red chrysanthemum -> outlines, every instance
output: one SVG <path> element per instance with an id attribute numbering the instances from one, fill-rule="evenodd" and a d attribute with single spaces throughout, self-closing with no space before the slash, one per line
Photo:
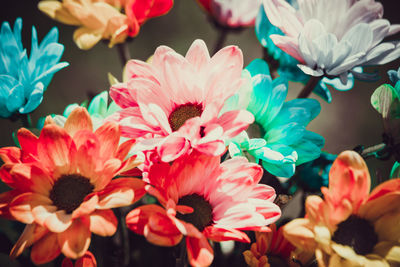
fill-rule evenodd
<path id="1" fill-rule="evenodd" d="M 13 147 L 7 147 L 0 149 L 0 156 L 4 163 L 0 170 L 0 179 L 11 187 L 11 191 L 0 194 L 0 214 L 27 224 L 23 233 L 11 252 L 11 257 L 16 257 L 27 247 L 32 245 L 31 258 L 36 265 L 48 262 L 57 257 L 61 252 L 67 257 L 75 259 L 82 257 L 89 247 L 92 232 L 102 236 L 109 236 L 115 233 L 117 226 L 117 220 L 111 209 L 132 204 L 145 194 L 144 181 L 134 178 L 113 178 L 136 166 L 135 158 L 125 159 L 135 140 L 131 140 L 119 145 L 120 133 L 119 126 L 114 123 L 106 123 L 93 132 L 91 119 L 85 108 L 77 108 L 69 115 L 63 129 L 54 123 L 50 118 L 46 120 L 46 124 L 38 137 L 25 128 L 18 130 L 18 138 L 21 148 Z"/>
<path id="2" fill-rule="evenodd" d="M 134 232 L 145 236 L 149 242 L 163 246 L 172 246 L 178 244 L 185 235 L 190 264 L 194 266 L 206 266 L 212 263 L 213 257 L 213 251 L 207 239 L 219 242 L 230 240 L 249 242 L 248 236 L 242 230 L 249 230 L 265 231 L 269 230 L 266 226 L 276 221 L 281 213 L 279 207 L 274 204 L 275 192 L 270 186 L 259 184 L 262 174 L 262 169 L 259 165 L 249 162 L 244 158 L 239 157 L 220 164 L 220 157 L 212 157 L 198 153 L 192 154 L 176 159 L 171 165 L 166 163 L 157 163 L 151 166 L 148 175 L 150 185 L 146 186 L 147 191 L 158 199 L 162 206 L 154 205 L 146 205 L 135 209 L 127 215 L 126 220 L 128 227 Z"/>

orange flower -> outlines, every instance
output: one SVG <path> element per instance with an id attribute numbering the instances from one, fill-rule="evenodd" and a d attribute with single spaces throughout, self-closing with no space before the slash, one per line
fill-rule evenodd
<path id="1" fill-rule="evenodd" d="M 52 18 L 58 21 L 69 25 L 80 26 L 74 33 L 73 38 L 80 49 L 90 49 L 102 39 L 110 39 L 109 47 L 111 47 L 115 44 L 124 42 L 127 37 L 134 37 L 139 33 L 140 27 L 148 19 L 166 14 L 173 7 L 173 0 L 61 0 L 61 2 L 56 0 L 45 0 L 40 2 L 38 6 L 40 10 Z M 126 14 L 122 13 L 123 10 Z"/>
<path id="2" fill-rule="evenodd" d="M 0 211 L 2 215 L 10 217 L 26 224 L 26 228 L 10 253 L 10 257 L 17 257 L 27 247 L 33 245 L 31 252 L 31 259 L 36 264 L 46 263 L 54 259 L 62 252 L 66 257 L 74 259 L 82 257 L 89 247 L 92 232 L 102 236 L 110 236 L 115 233 L 117 226 L 117 220 L 111 209 L 132 204 L 145 194 L 144 183 L 141 179 L 129 178 L 112 179 L 116 176 L 120 175 L 138 165 L 134 157 L 125 159 L 135 140 L 129 140 L 119 146 L 120 134 L 119 125 L 112 123 L 106 123 L 93 132 L 91 119 L 86 109 L 79 107 L 74 110 L 67 119 L 63 128 L 56 125 L 49 116 L 38 138 L 28 130 L 23 128 L 18 131 L 18 138 L 21 148 L 13 147 L 7 147 L 0 149 L 0 157 L 5 163 L 0 169 L 0 179 L 14 189 L 0 195 Z"/>
<path id="3" fill-rule="evenodd" d="M 277 231 L 276 224 L 269 225 L 271 232 L 255 232 L 256 238 L 256 242 L 251 245 L 251 249 L 244 252 L 243 253 L 246 263 L 251 267 L 285 266 L 298 267 L 299 264 L 291 259 L 296 259 L 302 263 L 306 263 L 312 258 L 312 254 L 304 252 L 294 247 L 283 235 L 283 229 L 281 226 Z"/>
<path id="4" fill-rule="evenodd" d="M 138 25 L 130 25 L 128 17 L 113 6 L 104 2 L 96 0 L 61 0 L 63 1 L 46 0 L 39 2 L 38 8 L 47 15 L 56 20 L 62 23 L 79 27 L 74 33 L 73 38 L 78 47 L 85 50 L 90 49 L 102 39 L 109 39 L 110 41 L 109 46 L 111 47 L 115 44 L 124 42 L 130 31 L 137 31 L 128 27 L 138 27 Z"/>
<path id="5" fill-rule="evenodd" d="M 400 179 L 393 179 L 379 185 L 369 194 L 370 186 L 370 176 L 364 160 L 355 151 L 347 151 L 340 154 L 333 164 L 330 171 L 329 188 L 321 187 L 324 199 L 317 196 L 309 196 L 306 201 L 306 218 L 296 219 L 288 223 L 284 228 L 285 237 L 297 247 L 314 252 L 320 266 L 400 266 Z"/>

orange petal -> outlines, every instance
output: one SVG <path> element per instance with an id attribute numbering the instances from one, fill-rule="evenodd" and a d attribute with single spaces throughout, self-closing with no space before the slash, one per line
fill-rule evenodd
<path id="1" fill-rule="evenodd" d="M 101 145 L 100 151 L 100 155 L 109 155 L 109 157 L 114 157 L 117 151 L 120 137 L 120 132 L 119 125 L 114 122 L 106 122 L 106 123 L 99 127 L 95 132 L 95 133 L 99 140 Z"/>
<path id="2" fill-rule="evenodd" d="M 0 149 L 0 157 L 3 161 L 5 163 L 20 163 L 21 161 L 21 149 L 20 149 L 17 147 L 4 147 Z"/>
<path id="3" fill-rule="evenodd" d="M 213 260 L 213 251 L 207 239 L 203 236 L 200 239 L 191 237 L 187 237 L 186 239 L 187 251 L 190 265 L 193 266 L 210 266 Z"/>
<path id="4" fill-rule="evenodd" d="M 98 193 L 99 199 L 98 205 L 99 209 L 107 209 L 119 207 L 126 206 L 130 205 L 139 200 L 146 192 L 144 188 L 145 184 L 142 180 L 135 178 L 119 178 L 113 180 L 107 185 L 105 189 Z"/>
<path id="5" fill-rule="evenodd" d="M 387 194 L 398 192 L 400 192 L 400 178 L 398 179 L 393 179 L 385 182 L 379 185 L 373 189 L 367 201 L 371 201 L 380 197 Z"/>
<path id="6" fill-rule="evenodd" d="M 62 253 L 67 257 L 74 259 L 76 259 L 83 256 L 87 250 L 90 244 L 91 238 L 91 233 L 88 226 L 80 220 L 75 220 L 72 224 L 67 230 L 63 232 L 58 234 L 58 244 L 60 245 Z"/>
<path id="7" fill-rule="evenodd" d="M 396 192 L 391 192 L 369 201 L 362 206 L 359 211 L 359 216 L 368 220 L 372 222 L 378 219 L 388 213 L 393 212 L 400 212 L 400 191 Z"/>
<path id="8" fill-rule="evenodd" d="M 68 214 L 63 210 L 58 210 L 58 211 L 51 213 L 51 215 L 46 218 L 44 222 L 44 226 L 48 228 L 50 231 L 58 233 L 64 232 L 67 228 L 71 226 L 72 222 L 72 214 Z"/>
<path id="9" fill-rule="evenodd" d="M 84 130 L 93 131 L 93 127 L 91 118 L 88 112 L 85 108 L 81 107 L 76 107 L 71 113 L 68 117 L 66 121 L 64 126 L 65 130 L 69 133 L 70 136 L 74 136 L 77 131 Z"/>
<path id="10" fill-rule="evenodd" d="M 23 151 L 30 154 L 37 155 L 37 149 L 38 137 L 32 133 L 32 132 L 25 128 L 21 128 L 18 132 L 17 135 L 19 143 Z"/>
<path id="11" fill-rule="evenodd" d="M 72 139 L 64 129 L 54 124 L 49 124 L 51 125 L 47 125 L 43 128 L 39 137 L 38 148 L 38 152 L 39 160 L 46 166 L 51 170 L 56 170 L 55 176 L 62 174 L 68 173 L 72 170 L 74 170 L 74 166 L 71 166 L 72 158 L 76 152 L 76 148 L 74 143 L 73 143 Z"/>
<path id="12" fill-rule="evenodd" d="M 92 213 L 96 208 L 98 204 L 99 200 L 99 199 L 98 195 L 94 194 L 89 194 L 91 195 L 86 196 L 84 202 L 76 209 L 72 212 L 72 218 L 75 219 Z"/>
<path id="13" fill-rule="evenodd" d="M 370 188 L 370 177 L 368 169 L 364 161 L 360 155 L 353 151 L 345 151 L 340 154 L 334 162 L 329 173 L 329 193 L 325 195 L 326 201 L 330 201 L 335 206 L 339 205 L 345 197 L 347 199 L 351 202 L 354 212 L 357 212 L 361 204 L 367 199 Z"/>
<path id="14" fill-rule="evenodd" d="M 53 260 L 60 254 L 61 250 L 59 245 L 57 241 L 57 238 L 58 234 L 54 233 L 48 233 L 34 244 L 31 251 L 31 261 L 37 265 L 42 264 L 49 262 Z"/>
<path id="15" fill-rule="evenodd" d="M 315 241 L 315 234 L 311 229 L 310 220 L 303 218 L 295 219 L 283 226 L 283 231 L 284 237 L 297 247 L 307 251 L 314 251 L 317 245 Z"/>
<path id="16" fill-rule="evenodd" d="M 10 253 L 10 259 L 14 259 L 20 255 L 24 250 L 26 248 L 30 246 L 35 242 L 44 236 L 48 231 L 46 228 L 42 227 L 37 224 L 28 224 L 25 228 L 23 232 L 16 243 L 12 249 Z"/>
<path id="17" fill-rule="evenodd" d="M 118 148 L 117 152 L 115 156 L 121 160 L 122 161 L 124 160 L 133 146 L 136 142 L 136 140 L 134 139 L 130 139 L 130 140 L 123 142 Z"/>
<path id="18" fill-rule="evenodd" d="M 47 205 L 51 204 L 51 200 L 41 195 L 29 192 L 20 195 L 14 198 L 10 205 L 9 209 L 12 216 L 16 218 L 17 220 L 22 222 L 26 224 L 31 224 L 36 220 L 33 211 L 34 208 L 38 206 Z"/>
<path id="19" fill-rule="evenodd" d="M 90 215 L 90 231 L 98 235 L 103 236 L 111 236 L 115 233 L 117 229 L 118 221 L 114 214 L 112 210 L 97 210 Z"/>
<path id="20" fill-rule="evenodd" d="M 75 262 L 75 267 L 96 267 L 97 265 L 96 259 L 95 258 L 93 254 L 89 251 L 87 251 L 84 255 Z"/>
<path id="21" fill-rule="evenodd" d="M 138 234 L 143 235 L 144 235 L 144 228 L 147 223 L 152 213 L 165 213 L 165 210 L 161 207 L 157 205 L 152 204 L 148 205 L 141 206 L 129 212 L 126 217 L 126 223 L 129 229 Z"/>
<path id="22" fill-rule="evenodd" d="M 15 197 L 16 197 L 21 194 L 21 192 L 17 190 L 11 190 L 0 194 L 0 216 L 7 219 L 11 220 L 15 220 L 17 218 L 14 218 L 11 214 L 9 210 L 9 205 Z"/>
<path id="23" fill-rule="evenodd" d="M 390 212 L 392 213 L 388 213 L 381 217 L 375 222 L 374 227 L 380 241 L 395 241 L 393 242 L 400 240 L 400 212 Z"/>

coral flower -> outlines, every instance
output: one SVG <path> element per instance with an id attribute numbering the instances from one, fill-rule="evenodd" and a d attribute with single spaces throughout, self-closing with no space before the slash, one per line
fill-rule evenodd
<path id="1" fill-rule="evenodd" d="M 297 247 L 314 252 L 320 266 L 400 266 L 400 179 L 393 179 L 380 184 L 370 193 L 370 176 L 364 160 L 355 151 L 345 151 L 338 156 L 331 168 L 329 180 L 329 188 L 321 187 L 324 199 L 317 196 L 309 196 L 306 201 L 306 218 L 296 219 L 284 226 L 284 236 Z"/>
<path id="2" fill-rule="evenodd" d="M 39 44 L 37 34 L 36 28 L 32 26 L 32 31 L 31 48 L 29 58 L 26 49 L 23 47 L 21 38 L 22 26 L 22 19 L 20 17 L 15 21 L 13 31 L 8 22 L 3 22 L 1 26 L 0 37 L 0 82 L 1 86 L 0 107 L 0 117 L 8 118 L 15 113 L 27 114 L 36 109 L 42 101 L 44 92 L 56 72 L 69 65 L 67 62 L 59 62 L 64 50 L 64 46 L 58 42 L 58 31 L 56 27 L 52 29 Z"/>
<path id="3" fill-rule="evenodd" d="M 131 211 L 126 218 L 127 225 L 134 232 L 145 236 L 148 241 L 157 245 L 166 246 L 173 246 L 179 243 L 184 235 L 186 238 L 186 244 L 190 264 L 194 266 L 209 266 L 213 259 L 213 251 L 207 239 L 218 242 L 230 240 L 245 242 L 251 241 L 242 230 L 255 230 L 269 231 L 266 226 L 276 221 L 280 215 L 280 208 L 273 203 L 275 192 L 272 187 L 258 183 L 262 175 L 262 169 L 259 165 L 247 162 L 245 158 L 236 158 L 220 163 L 220 157 L 211 157 L 195 152 L 179 158 L 171 164 L 165 163 L 154 164 L 150 168 L 148 176 L 150 184 L 147 188 L 148 192 L 157 198 L 162 206 L 154 205 L 145 205 Z"/>
<path id="4" fill-rule="evenodd" d="M 18 130 L 18 138 L 21 148 L 13 147 L 7 147 L 0 149 L 0 157 L 6 163 L 0 168 L 1 180 L 14 189 L 0 195 L 0 215 L 28 224 L 11 252 L 11 257 L 16 257 L 27 247 L 32 245 L 31 258 L 35 264 L 42 264 L 53 260 L 62 252 L 66 257 L 74 259 L 82 257 L 90 246 L 91 232 L 103 236 L 110 236 L 115 233 L 117 226 L 117 219 L 111 209 L 132 204 L 145 193 L 143 180 L 133 178 L 113 178 L 136 166 L 135 158 L 124 159 L 134 142 L 131 140 L 119 145 L 120 133 L 118 125 L 110 122 L 105 124 L 93 132 L 91 119 L 85 108 L 76 108 L 69 116 L 63 129 L 54 123 L 50 117 L 38 138 L 25 128 Z"/>
<path id="5" fill-rule="evenodd" d="M 61 0 L 63 2 L 51 0 L 40 1 L 38 5 L 39 9 L 47 15 L 60 22 L 70 25 L 79 26 L 79 27 L 74 33 L 73 38 L 75 42 L 80 49 L 90 49 L 102 39 L 110 39 L 110 48 L 115 44 L 124 42 L 130 32 L 135 32 L 139 29 L 129 29 L 129 21 L 127 16 L 119 11 L 114 7 L 104 2 L 100 2 L 95 0 Z"/>
<path id="6" fill-rule="evenodd" d="M 235 46 L 229 46 L 222 49 L 211 58 L 204 42 L 200 40 L 196 40 L 189 49 L 185 57 L 178 54 L 170 48 L 163 46 L 157 48 L 150 64 L 139 60 L 132 60 L 128 62 L 126 68 L 129 78 L 127 82 L 114 85 L 110 90 L 110 96 L 122 109 L 109 118 L 118 121 L 121 126 L 122 134 L 129 138 L 138 138 L 139 143 L 146 146 L 147 151 L 156 148 L 163 161 L 168 162 L 173 160 L 193 149 L 209 155 L 217 156 L 222 154 L 225 150 L 224 140 L 234 137 L 248 126 L 254 119 L 251 113 L 245 110 L 234 110 L 220 114 L 224 101 L 238 91 L 245 80 L 241 78 L 243 59 L 241 51 Z"/>
<path id="7" fill-rule="evenodd" d="M 295 267 L 299 266 L 299 262 L 305 264 L 312 258 L 312 254 L 303 252 L 295 248 L 283 235 L 282 226 L 278 230 L 275 224 L 270 225 L 271 232 L 256 232 L 256 242 L 251 245 L 251 249 L 244 252 L 243 253 L 246 263 L 251 267 L 259 267 L 282 266 L 288 266 Z"/>
<path id="8" fill-rule="evenodd" d="M 89 251 L 87 251 L 83 256 L 76 260 L 74 264 L 72 262 L 69 258 L 64 258 L 61 267 L 96 267 L 97 265 L 96 259 L 95 258 L 93 254 Z"/>
<path id="9" fill-rule="evenodd" d="M 198 0 L 197 2 L 204 7 L 204 8 L 220 25 L 232 28 L 244 27 L 249 26 L 254 26 L 255 20 L 262 1 L 260 0 L 249 0 L 245 1 L 241 0 Z"/>
<path id="10" fill-rule="evenodd" d="M 382 18 L 383 12 L 382 4 L 373 0 L 338 0 L 334 1 L 328 0 L 307 0 L 299 1 L 297 10 L 284 0 L 263 0 L 264 8 L 270 22 L 281 29 L 285 36 L 279 35 L 271 35 L 270 37 L 276 45 L 299 61 L 299 66 L 306 74 L 314 76 L 339 76 L 343 84 L 347 83 L 348 72 L 351 72 L 356 78 L 360 75 L 356 72 L 352 71 L 353 67 L 367 65 L 381 65 L 396 59 L 400 57 L 400 44 L 396 42 L 380 42 L 386 37 L 400 31 L 400 25 L 390 25 L 389 21 Z"/>

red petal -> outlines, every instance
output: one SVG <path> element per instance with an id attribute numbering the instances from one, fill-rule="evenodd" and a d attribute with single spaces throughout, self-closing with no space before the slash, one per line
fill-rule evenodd
<path id="1" fill-rule="evenodd" d="M 103 236 L 111 236 L 115 233 L 117 229 L 118 221 L 114 214 L 112 210 L 97 210 L 90 215 L 90 231 L 98 235 Z"/>
<path id="2" fill-rule="evenodd" d="M 24 153 L 28 153 L 30 154 L 37 155 L 37 151 L 38 137 L 35 135 L 30 131 L 24 128 L 22 128 L 18 131 L 17 135 L 20 146 Z"/>
<path id="3" fill-rule="evenodd" d="M 42 264 L 49 262 L 53 260 L 60 254 L 61 250 L 61 249 L 57 241 L 57 238 L 58 234 L 53 233 L 49 233 L 46 235 L 33 245 L 31 252 L 31 261 L 37 265 Z"/>
<path id="4" fill-rule="evenodd" d="M 86 252 L 90 244 L 91 238 L 91 233 L 89 229 L 88 225 L 81 220 L 75 220 L 72 224 L 67 230 L 63 232 L 58 234 L 58 242 L 64 255 L 69 258 L 76 259 L 83 256 Z"/>
<path id="5" fill-rule="evenodd" d="M 249 237 L 243 232 L 233 229 L 228 229 L 218 228 L 211 226 L 207 226 L 203 231 L 203 233 L 207 238 L 218 242 L 231 240 L 250 243 L 250 241 Z"/>
<path id="6" fill-rule="evenodd" d="M 189 263 L 193 266 L 210 266 L 213 260 L 213 251 L 207 239 L 203 236 L 200 239 L 189 237 L 186 238 L 187 250 L 189 261 Z"/>
<path id="7" fill-rule="evenodd" d="M 4 147 L 0 149 L 0 157 L 4 162 L 5 163 L 20 163 L 21 161 L 21 149 L 20 149 L 16 147 Z"/>
<path id="8" fill-rule="evenodd" d="M 96 259 L 95 258 L 93 254 L 89 251 L 87 251 L 84 256 L 83 256 L 76 261 L 75 263 L 75 267 L 96 267 L 97 265 Z"/>

